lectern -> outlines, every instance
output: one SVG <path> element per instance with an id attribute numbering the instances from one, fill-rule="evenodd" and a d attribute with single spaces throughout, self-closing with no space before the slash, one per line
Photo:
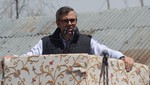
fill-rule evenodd
<path id="1" fill-rule="evenodd" d="M 107 81 L 102 76 L 100 80 L 100 76 L 102 67 L 102 61 L 103 57 L 94 55 L 82 54 L 59 54 L 53 55 L 55 54 L 50 54 L 50 55 L 30 56 L 24 57 L 20 57 L 6 58 L 2 60 L 1 67 L 0 80 L 2 85 L 102 85 L 106 84 Z M 149 71 L 148 66 L 139 63 L 135 63 L 134 67 L 133 68 L 130 72 L 126 72 L 124 62 L 118 59 L 116 59 L 108 58 L 108 84 L 111 85 L 149 85 Z"/>

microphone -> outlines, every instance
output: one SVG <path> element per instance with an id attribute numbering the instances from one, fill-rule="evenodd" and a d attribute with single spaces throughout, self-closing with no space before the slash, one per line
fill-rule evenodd
<path id="1" fill-rule="evenodd" d="M 109 54 L 108 50 L 103 50 L 102 52 L 103 56 L 108 58 L 109 56 Z"/>
<path id="2" fill-rule="evenodd" d="M 103 56 L 102 63 L 102 67 L 99 80 L 100 82 L 103 74 L 103 84 L 105 84 L 105 76 L 106 78 L 106 85 L 109 85 L 108 72 L 108 60 L 109 54 L 108 50 L 103 50 L 102 53 L 104 57 Z"/>
<path id="3" fill-rule="evenodd" d="M 103 50 L 102 53 L 104 57 L 103 58 L 102 63 L 105 63 L 106 66 L 108 66 L 108 62 L 109 54 L 108 50 Z"/>
<path id="4" fill-rule="evenodd" d="M 72 41 L 75 33 L 76 28 L 75 30 L 74 28 L 71 32 L 72 34 L 70 38 L 71 42 Z M 62 32 L 63 37 L 67 34 L 68 30 L 68 28 L 64 28 L 63 33 Z"/>
<path id="5" fill-rule="evenodd" d="M 63 35 L 66 35 L 68 30 L 67 28 L 64 28 L 63 33 Z"/>

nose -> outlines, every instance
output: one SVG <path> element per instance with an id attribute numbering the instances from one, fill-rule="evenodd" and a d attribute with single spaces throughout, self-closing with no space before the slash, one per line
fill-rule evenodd
<path id="1" fill-rule="evenodd" d="M 68 25 L 72 24 L 70 20 L 68 21 Z"/>

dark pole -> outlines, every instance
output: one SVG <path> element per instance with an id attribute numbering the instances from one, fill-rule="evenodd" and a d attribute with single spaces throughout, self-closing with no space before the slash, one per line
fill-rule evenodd
<path id="1" fill-rule="evenodd" d="M 16 19 L 20 18 L 19 17 L 19 11 L 18 0 L 14 0 L 16 1 Z"/>
<path id="2" fill-rule="evenodd" d="M 110 5 L 109 0 L 107 0 L 107 5 L 108 9 L 110 9 Z"/>
<path id="3" fill-rule="evenodd" d="M 141 0 L 141 5 L 143 8 L 144 5 L 143 0 Z"/>

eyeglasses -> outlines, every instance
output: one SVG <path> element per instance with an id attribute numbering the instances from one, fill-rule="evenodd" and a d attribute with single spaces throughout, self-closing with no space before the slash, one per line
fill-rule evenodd
<path id="1" fill-rule="evenodd" d="M 77 21 L 77 19 L 65 19 L 61 20 L 61 21 L 67 24 L 67 22 L 68 24 L 70 20 L 71 23 L 76 23 Z"/>

